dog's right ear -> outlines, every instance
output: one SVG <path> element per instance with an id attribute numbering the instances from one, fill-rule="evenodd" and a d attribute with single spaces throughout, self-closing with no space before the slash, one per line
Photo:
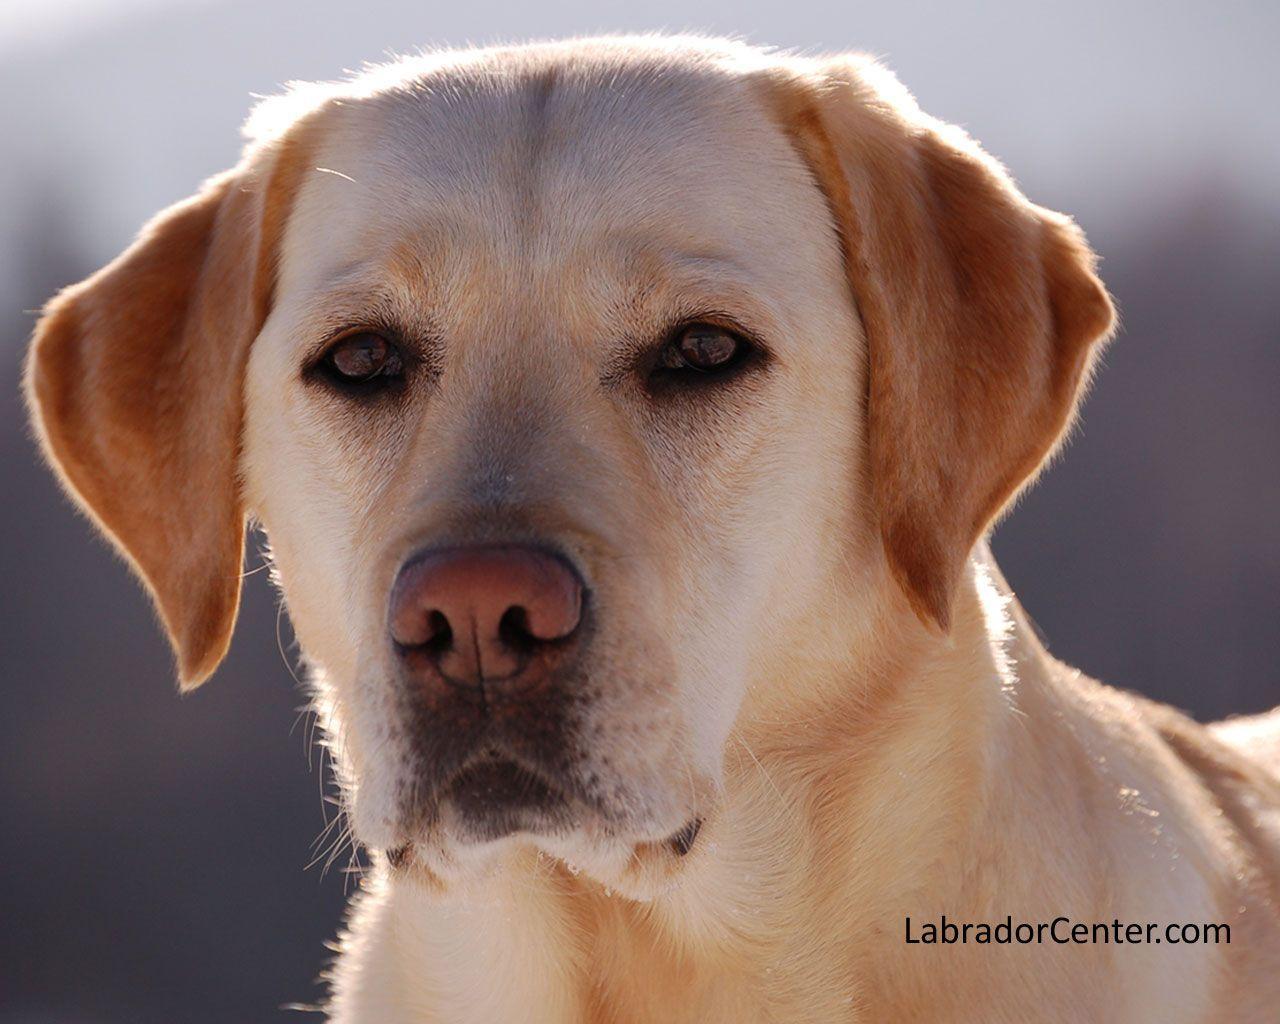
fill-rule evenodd
<path id="1" fill-rule="evenodd" d="M 181 687 L 195 688 L 215 670 L 228 648 L 239 602 L 245 523 L 237 466 L 242 414 L 243 374 L 249 348 L 271 306 L 277 250 L 298 180 L 299 155 L 281 141 L 249 157 L 241 167 L 211 180 L 199 193 L 159 214 L 120 257 L 86 280 L 63 291 L 49 303 L 35 331 L 27 364 L 26 391 L 33 423 L 44 451 L 70 495 L 122 552 L 149 589 L 175 651 Z"/>

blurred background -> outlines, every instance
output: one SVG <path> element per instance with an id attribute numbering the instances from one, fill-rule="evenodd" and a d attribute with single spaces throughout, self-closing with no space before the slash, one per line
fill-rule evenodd
<path id="1" fill-rule="evenodd" d="M 324 821 L 321 780 L 289 664 L 290 635 L 263 572 L 250 576 L 233 654 L 209 686 L 182 700 L 175 695 L 169 655 L 140 589 L 61 497 L 33 454 L 17 390 L 21 353 L 41 302 L 117 254 L 146 218 L 237 158 L 239 124 L 254 95 L 421 47 L 624 30 L 696 29 L 811 50 L 863 49 L 884 56 L 931 113 L 964 125 L 1005 161 L 1033 200 L 1075 214 L 1103 258 L 1103 273 L 1122 310 L 1125 329 L 1107 356 L 1073 446 L 998 532 L 994 546 L 1008 576 L 1058 654 L 1093 674 L 1211 718 L 1280 704 L 1280 72 L 1280 6 L 1271 0 L 1168 4 L 1094 0 L 1047 3 L 862 2 L 699 0 L 410 3 L 405 0 L 5 1 L 0 14 L 0 448 L 0 548 L 4 583 L 0 626 L 0 1024 L 307 1020 L 283 1005 L 309 1002 L 343 907 L 345 854 L 327 874 L 309 863 Z"/>

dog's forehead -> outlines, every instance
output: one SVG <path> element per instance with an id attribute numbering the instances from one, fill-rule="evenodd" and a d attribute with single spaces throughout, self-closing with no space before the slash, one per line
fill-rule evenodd
<path id="1" fill-rule="evenodd" d="M 305 261 L 285 256 L 285 275 L 322 280 L 414 249 L 415 257 L 444 274 L 467 253 L 503 273 L 590 268 L 643 250 L 732 259 L 741 264 L 810 266 L 832 246 L 823 203 L 790 145 L 741 76 L 697 62 L 523 60 L 498 58 L 406 78 L 389 88 L 336 105 L 327 111 L 289 232 Z"/>

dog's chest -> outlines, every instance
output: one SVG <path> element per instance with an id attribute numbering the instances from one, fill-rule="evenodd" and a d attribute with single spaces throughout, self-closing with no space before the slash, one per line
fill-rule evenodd
<path id="1" fill-rule="evenodd" d="M 535 887 L 530 883 L 500 898 L 443 904 L 412 891 L 373 884 L 360 900 L 336 968 L 331 1019 L 337 1024 L 495 1024 L 619 1024 L 694 1024 L 736 1024 L 750 1020 L 822 1020 L 838 1024 L 856 1019 L 852 997 L 840 996 L 841 985 L 817 984 L 817 977 L 800 978 L 780 963 L 763 963 L 744 955 L 716 955 L 672 942 L 637 905 L 621 899 Z"/>

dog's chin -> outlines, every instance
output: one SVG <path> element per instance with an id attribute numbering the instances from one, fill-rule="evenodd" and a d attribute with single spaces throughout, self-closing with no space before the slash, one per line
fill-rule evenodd
<path id="1" fill-rule="evenodd" d="M 453 776 L 440 792 L 436 817 L 443 832 L 462 845 L 485 846 L 519 834 L 551 834 L 573 825 L 583 812 L 563 788 L 539 774 L 509 760 L 487 759 L 469 765 Z"/>
<path id="2" fill-rule="evenodd" d="M 704 832 L 702 815 L 689 811 L 658 822 L 630 822 L 616 818 L 567 792 L 553 781 L 509 761 L 491 760 L 474 764 L 456 774 L 439 793 L 434 814 L 415 829 L 411 840 L 387 847 L 384 859 L 395 878 L 421 883 L 438 892 L 485 882 L 513 860 L 530 854 L 561 864 L 571 876 L 592 880 L 637 899 L 653 898 L 691 857 Z"/>

